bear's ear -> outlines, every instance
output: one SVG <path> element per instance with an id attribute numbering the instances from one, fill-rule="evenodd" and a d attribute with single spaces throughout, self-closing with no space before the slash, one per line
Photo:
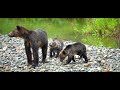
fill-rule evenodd
<path id="1" fill-rule="evenodd" d="M 17 28 L 17 30 L 21 30 L 21 26 L 16 26 Z"/>

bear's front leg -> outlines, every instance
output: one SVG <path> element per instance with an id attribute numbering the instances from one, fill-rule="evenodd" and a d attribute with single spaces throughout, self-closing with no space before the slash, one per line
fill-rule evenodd
<path id="1" fill-rule="evenodd" d="M 56 54 L 55 58 L 59 57 L 60 50 L 57 50 L 57 56 Z"/>
<path id="2" fill-rule="evenodd" d="M 50 49 L 50 57 L 51 59 L 54 55 L 55 54 L 53 49 Z M 43 52 L 44 52 L 44 51 L 43 50 Z"/>
<path id="3" fill-rule="evenodd" d="M 33 65 L 34 67 L 38 66 L 39 57 L 38 52 L 38 48 L 37 44 L 33 43 L 35 44 L 32 44 L 33 56 L 34 60 L 33 61 Z"/>
<path id="4" fill-rule="evenodd" d="M 74 57 L 73 55 L 72 59 L 75 63 L 76 62 L 74 58 Z"/>
<path id="5" fill-rule="evenodd" d="M 25 47 L 25 53 L 26 51 L 28 65 L 32 65 L 32 56 L 30 48 L 30 46 L 29 42 L 25 41 L 24 43 Z"/>
<path id="6" fill-rule="evenodd" d="M 68 56 L 68 61 L 67 59 L 66 64 L 63 65 L 65 65 L 69 64 L 71 61 L 73 56 Z"/>
<path id="7" fill-rule="evenodd" d="M 48 63 L 48 61 L 46 61 L 47 51 L 48 44 L 47 46 L 47 44 L 43 46 L 42 49 L 42 63 Z"/>

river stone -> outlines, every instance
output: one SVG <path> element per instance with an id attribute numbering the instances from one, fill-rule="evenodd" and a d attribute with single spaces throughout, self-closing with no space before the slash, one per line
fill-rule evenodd
<path id="1" fill-rule="evenodd" d="M 40 72 L 45 72 L 47 70 L 45 69 L 41 69 Z"/>
<path id="2" fill-rule="evenodd" d="M 88 62 L 89 63 L 85 63 L 84 66 L 85 67 L 90 67 L 92 63 Z"/>
<path id="3" fill-rule="evenodd" d="M 3 68 L 3 63 L 4 62 L 0 61 L 0 68 Z"/>
<path id="4" fill-rule="evenodd" d="M 101 72 L 102 70 L 102 68 L 98 67 L 94 67 L 92 68 L 87 72 Z"/>
<path id="5" fill-rule="evenodd" d="M 34 69 L 31 65 L 30 69 L 27 65 L 27 57 L 25 53 L 24 40 L 20 38 L 10 38 L 6 35 L 2 35 L 1 38 L 2 45 L 2 49 L 0 49 L 0 60 L 3 64 L 3 69 L 1 65 L 0 71 L 4 71 L 19 72 L 111 72 L 120 72 L 120 49 L 114 49 L 106 48 L 102 46 L 98 47 L 90 45 L 86 45 L 87 53 L 88 58 L 90 59 L 88 63 L 84 63 L 83 61 L 85 60 L 83 58 L 79 60 L 79 59 L 75 58 L 76 62 L 71 61 L 71 63 L 67 65 L 63 65 L 63 62 L 60 62 L 59 58 L 49 58 L 49 45 L 48 47 L 47 56 L 46 60 L 50 62 L 48 63 L 44 63 L 46 64 L 40 63 L 37 65 L 39 66 Z M 68 45 L 76 42 L 69 41 L 65 41 L 64 44 L 65 44 L 64 47 L 65 49 L 66 45 Z M 39 50 L 39 61 L 41 61 L 42 57 L 42 53 L 40 48 Z M 52 40 L 52 39 L 47 39 L 49 40 L 49 44 Z M 64 60 L 65 63 L 67 59 L 66 57 L 66 60 Z"/>
<path id="6" fill-rule="evenodd" d="M 103 69 L 102 72 L 113 72 L 113 70 L 111 69 Z"/>
<path id="7" fill-rule="evenodd" d="M 3 45 L 2 47 L 2 43 L 0 43 L 0 49 L 2 49 Z"/>
<path id="8" fill-rule="evenodd" d="M 10 72 L 11 70 L 9 66 L 6 66 L 5 68 L 5 72 Z"/>
<path id="9" fill-rule="evenodd" d="M 3 51 L 6 51 L 7 47 L 6 45 L 4 48 L 3 46 Z"/>

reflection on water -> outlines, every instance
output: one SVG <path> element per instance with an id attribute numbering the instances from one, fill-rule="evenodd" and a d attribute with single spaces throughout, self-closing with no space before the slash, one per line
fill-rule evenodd
<path id="1" fill-rule="evenodd" d="M 75 41 L 77 42 L 80 41 L 86 44 L 97 46 L 102 46 L 110 48 L 120 48 L 120 40 L 115 39 L 117 38 L 103 36 L 102 37 L 94 35 L 76 35 L 78 36 L 72 35 L 67 35 L 66 34 L 65 39 Z"/>

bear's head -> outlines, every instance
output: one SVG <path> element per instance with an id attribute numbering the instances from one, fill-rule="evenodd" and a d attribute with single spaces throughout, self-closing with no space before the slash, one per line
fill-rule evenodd
<path id="1" fill-rule="evenodd" d="M 69 45 L 64 48 L 66 49 L 64 49 L 59 53 L 59 57 L 61 62 L 64 60 L 65 60 L 66 57 L 70 54 L 72 50 L 72 46 L 70 45 Z"/>
<path id="2" fill-rule="evenodd" d="M 54 40 L 48 45 L 52 48 L 56 48 L 57 46 L 57 44 Z"/>
<path id="3" fill-rule="evenodd" d="M 30 31 L 26 29 L 25 28 L 20 26 L 16 26 L 16 29 L 9 33 L 8 36 L 11 37 L 19 37 L 23 38 L 27 35 L 33 31 Z"/>

